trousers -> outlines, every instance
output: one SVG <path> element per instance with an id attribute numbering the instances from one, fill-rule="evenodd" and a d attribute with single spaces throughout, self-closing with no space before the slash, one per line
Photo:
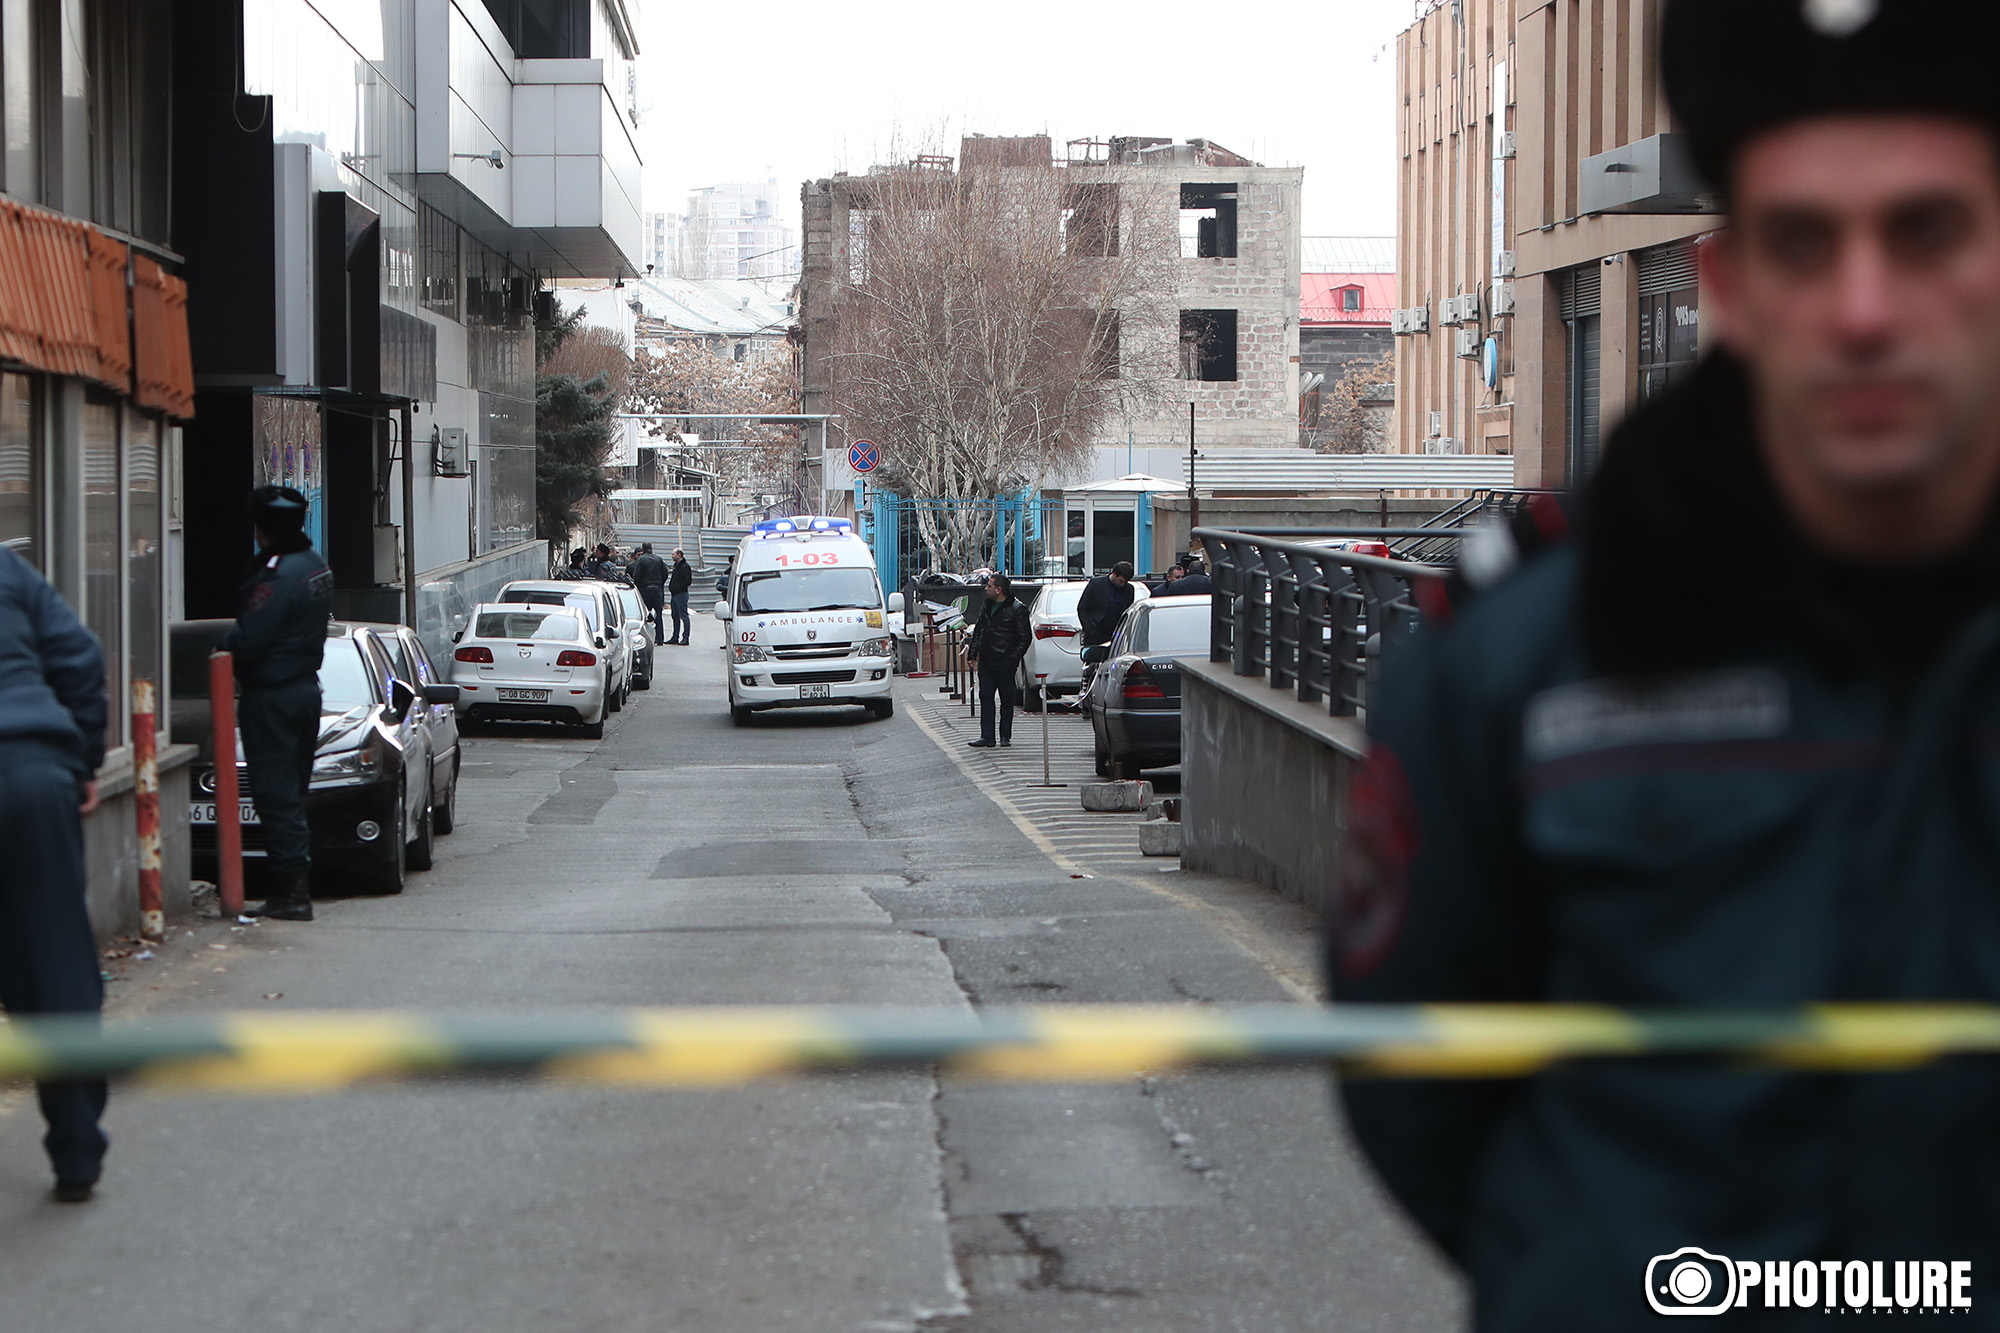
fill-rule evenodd
<path id="1" fill-rule="evenodd" d="M 55 756 L 22 759 L 11 754 L 0 768 L 0 845 L 7 849 L 0 861 L 0 1005 L 14 1015 L 100 1013 L 103 995 L 97 950 L 86 907 L 82 832 L 75 773 Z M 59 1181 L 96 1181 L 109 1140 L 98 1125 L 108 1097 L 105 1080 L 91 1079 L 38 1083 L 38 1098 L 47 1129 L 43 1144 Z"/>
<path id="2" fill-rule="evenodd" d="M 244 686 L 238 705 L 238 721 L 248 773 L 248 784 L 264 830 L 268 869 L 275 875 L 301 874 L 310 869 L 311 839 L 306 802 L 320 720 L 320 691 L 316 676 L 281 686 Z"/>
<path id="3" fill-rule="evenodd" d="M 998 740 L 1011 742 L 1016 678 L 1021 659 L 981 655 L 978 664 L 978 685 L 981 734 L 982 740 L 995 742 L 995 704 L 998 697 Z"/>
<path id="4" fill-rule="evenodd" d="M 673 630 L 672 638 L 683 644 L 688 643 L 691 626 L 689 614 L 689 592 L 671 593 L 671 611 Z"/>
<path id="5" fill-rule="evenodd" d="M 665 601 L 664 585 L 656 584 L 640 585 L 639 592 L 643 603 L 647 610 L 647 620 L 653 628 L 655 644 L 663 643 L 665 639 L 663 612 Z"/>

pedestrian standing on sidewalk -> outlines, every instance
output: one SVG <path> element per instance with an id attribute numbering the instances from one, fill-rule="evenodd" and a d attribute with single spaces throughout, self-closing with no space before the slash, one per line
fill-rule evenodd
<path id="1" fill-rule="evenodd" d="M 1110 642 L 1124 613 L 1131 605 L 1136 595 L 1132 586 L 1134 571 L 1129 561 L 1115 563 L 1109 573 L 1091 579 L 1079 597 L 1078 608 L 1080 646 L 1087 647 Z"/>
<path id="2" fill-rule="evenodd" d="M 668 579 L 667 565 L 654 553 L 651 543 L 643 543 L 637 556 L 628 568 L 631 579 L 648 611 L 648 618 L 652 626 L 655 644 L 663 644 L 665 636 L 662 618 L 665 602 L 665 589 Z"/>
<path id="3" fill-rule="evenodd" d="M 677 548 L 673 553 L 673 562 L 668 584 L 673 630 L 669 643 L 689 646 L 691 625 L 688 606 L 693 570 L 686 560 L 683 551 Z"/>
<path id="4" fill-rule="evenodd" d="M 103 760 L 109 710 L 102 653 L 96 639 L 42 577 L 16 554 L 0 546 L 0 849 L 0 1006 L 13 1015 L 67 1014 L 96 1017 L 103 1001 L 100 962 L 86 906 L 82 819 L 98 807 L 95 773 Z M 56 1176 L 54 1197 L 65 1203 L 90 1199 L 108 1142 L 99 1125 L 108 1092 L 103 1078 L 38 1084 L 38 1097 L 47 1128 L 44 1143 Z"/>
<path id="5" fill-rule="evenodd" d="M 311 921 L 313 914 L 310 892 L 311 837 L 305 802 L 321 718 L 319 675 L 330 618 L 334 578 L 304 532 L 308 501 L 296 489 L 266 485 L 253 492 L 251 505 L 257 551 L 253 572 L 241 588 L 239 617 L 219 646 L 232 654 L 239 689 L 238 722 L 252 798 L 265 831 L 268 892 L 256 915 L 282 920 Z"/>
<path id="6" fill-rule="evenodd" d="M 996 693 L 998 697 L 997 745 L 1011 747 L 1015 687 L 1020 666 L 1031 639 L 1031 625 L 1026 607 L 1012 594 L 1009 576 L 996 572 L 988 576 L 984 590 L 987 603 L 970 636 L 966 651 L 967 659 L 977 667 L 981 731 L 981 739 L 967 743 L 973 748 L 993 748 L 996 744 Z"/>

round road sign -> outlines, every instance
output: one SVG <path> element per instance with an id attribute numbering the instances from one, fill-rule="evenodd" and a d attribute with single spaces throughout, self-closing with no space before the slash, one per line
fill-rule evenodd
<path id="1" fill-rule="evenodd" d="M 879 450 L 876 444 L 869 441 L 862 440 L 851 443 L 849 449 L 849 462 L 853 471 L 864 474 L 875 470 L 879 464 Z"/>

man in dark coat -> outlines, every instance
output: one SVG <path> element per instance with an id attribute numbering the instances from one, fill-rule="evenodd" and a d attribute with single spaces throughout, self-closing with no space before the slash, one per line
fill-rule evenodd
<path id="1" fill-rule="evenodd" d="M 969 637 L 966 652 L 967 659 L 976 664 L 980 705 L 981 739 L 967 743 L 974 748 L 993 748 L 996 744 L 996 695 L 998 701 L 997 746 L 1010 747 L 1018 669 L 1032 639 L 1030 618 L 1025 606 L 1012 594 L 1010 578 L 1002 573 L 989 574 L 984 589 L 986 604 Z"/>
<path id="2" fill-rule="evenodd" d="M 680 548 L 673 551 L 673 562 L 668 585 L 673 632 L 669 642 L 683 646 L 688 645 L 691 626 L 688 603 L 693 571 Z"/>
<path id="3" fill-rule="evenodd" d="M 1130 562 L 1120 561 L 1115 564 L 1109 573 L 1091 579 L 1079 597 L 1077 612 L 1080 626 L 1079 640 L 1082 647 L 1109 643 L 1121 618 L 1135 599 L 1132 583 L 1134 571 Z"/>
<path id="4" fill-rule="evenodd" d="M 321 718 L 319 674 L 331 612 L 334 577 L 303 531 L 307 513 L 306 497 L 290 487 L 262 486 L 253 493 L 251 505 L 257 550 L 253 571 L 240 590 L 238 620 L 219 645 L 232 654 L 239 689 L 238 722 L 251 794 L 265 833 L 268 892 L 256 916 L 309 922 L 313 916 L 309 883 L 312 840 L 305 806 Z"/>
<path id="5" fill-rule="evenodd" d="M 642 543 L 639 554 L 630 565 L 628 572 L 649 613 L 648 618 L 653 628 L 656 644 L 663 644 L 665 637 L 662 615 L 665 604 L 665 590 L 668 579 L 667 565 L 654 553 L 651 543 Z"/>
<path id="6" fill-rule="evenodd" d="M 1690 379 L 1612 434 L 1571 536 L 1564 507 L 1544 499 L 1515 527 L 1513 572 L 1431 614 L 1426 631 L 1386 663 L 1329 923 L 1331 991 L 1337 1001 L 1585 1002 L 1629 1006 L 1796 1006 L 1818 1001 L 2000 1001 L 2000 272 L 2000 6 L 1925 0 L 1751 4 L 1671 0 L 1663 34 L 1665 89 L 1703 170 L 1729 200 L 1729 228 L 1701 248 L 1702 315 L 1716 348 Z M 1822 1074 L 1685 1061 L 1595 1062 L 1512 1081 L 1350 1082 L 1342 1091 L 1357 1138 L 1399 1201 L 1471 1277 L 1480 1333 L 1650 1327 L 1655 1312 L 1725 1314 L 1734 1328 L 1817 1327 L 1822 1309 L 1962 1315 L 1965 1327 L 2000 1328 L 2000 1063 L 1981 1057 L 1859 1074 Z"/>
<path id="7" fill-rule="evenodd" d="M 1205 567 L 1199 558 L 1190 558 L 1185 567 L 1184 575 L 1166 586 L 1163 596 L 1211 595 L 1213 591 L 1212 581 L 1205 571 Z"/>
<path id="8" fill-rule="evenodd" d="M 37 572 L 12 551 L 0 547 L 0 849 L 0 1004 L 9 1014 L 98 1014 L 103 1002 L 99 959 L 85 900 L 85 871 L 81 818 L 97 809 L 96 773 L 104 757 L 108 716 L 104 662 L 96 639 Z M 55 1198 L 81 1203 L 91 1196 L 108 1142 L 98 1124 L 107 1099 L 104 1079 L 40 1083 L 37 1091 L 47 1130 L 44 1142 L 56 1176 Z"/>

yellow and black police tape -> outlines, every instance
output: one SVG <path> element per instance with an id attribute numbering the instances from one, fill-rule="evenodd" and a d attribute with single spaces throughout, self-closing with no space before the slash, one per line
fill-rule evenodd
<path id="1" fill-rule="evenodd" d="M 237 1012 L 107 1024 L 81 1017 L 18 1018 L 0 1025 L 0 1079 L 129 1076 L 149 1084 L 280 1093 L 326 1091 L 366 1081 L 444 1075 L 527 1073 L 573 1082 L 661 1087 L 715 1087 L 776 1075 L 837 1069 L 935 1065 L 965 1075 L 1017 1080 L 1102 1081 L 1189 1066 L 1326 1064 L 1351 1077 L 1451 1078 L 1520 1077 L 1567 1059 L 1662 1058 L 1823 1071 L 1878 1071 L 1910 1068 L 1951 1055 L 2000 1053 L 2000 1004 L 1869 1003 L 1766 1010 L 1632 1010 L 1590 1005 L 1463 1005 L 1039 1006 L 996 1010 L 701 1007 L 529 1013 L 452 1014 L 387 1011 Z"/>

